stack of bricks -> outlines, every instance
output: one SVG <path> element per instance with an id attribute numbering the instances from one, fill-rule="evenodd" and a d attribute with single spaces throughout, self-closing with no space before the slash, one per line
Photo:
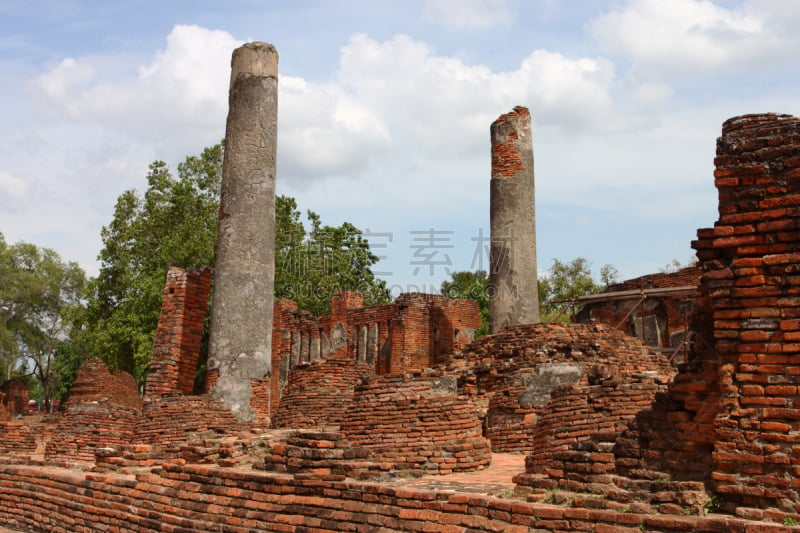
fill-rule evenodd
<path id="1" fill-rule="evenodd" d="M 505 328 L 498 333 L 477 340 L 455 355 L 442 367 L 446 373 L 457 377 L 460 390 L 473 398 L 476 404 L 487 406 L 486 421 L 487 433 L 494 451 L 530 453 L 537 421 L 546 411 L 548 390 L 563 385 L 589 380 L 597 382 L 615 375 L 617 380 L 641 373 L 652 376 L 665 382 L 675 373 L 665 356 L 654 353 L 639 340 L 628 336 L 613 328 L 600 324 L 533 324 Z"/>
<path id="2" fill-rule="evenodd" d="M 223 436 L 198 434 L 190 437 L 186 443 L 180 446 L 179 458 L 188 463 L 207 464 L 215 464 L 225 467 L 232 467 L 240 464 L 245 458 L 247 448 L 250 443 L 250 439 L 244 439 L 234 436 Z"/>
<path id="3" fill-rule="evenodd" d="M 274 428 L 304 428 L 334 426 L 338 427 L 352 401 L 355 387 L 361 380 L 362 376 L 374 375 L 374 365 L 341 356 L 337 357 L 331 357 L 296 366 L 290 374 L 289 379 L 273 421 Z"/>
<path id="4" fill-rule="evenodd" d="M 378 460 L 391 463 L 395 469 L 443 474 L 481 469 L 490 464 L 491 456 L 488 441 L 482 436 L 480 423 L 475 406 L 469 399 L 457 394 L 455 379 L 432 369 L 414 374 L 391 374 L 365 379 L 356 389 L 353 401 L 341 425 L 341 431 L 354 445 L 369 449 Z"/>
<path id="5" fill-rule="evenodd" d="M 248 427 L 240 423 L 231 412 L 220 402 L 206 394 L 195 396 L 180 396 L 166 397 L 145 403 L 141 417 L 136 425 L 135 432 L 137 442 L 162 445 L 184 443 L 192 434 L 211 433 L 221 435 L 234 435 L 248 431 Z"/>
<path id="6" fill-rule="evenodd" d="M 703 288 L 708 299 L 710 319 L 713 323 L 713 349 L 707 357 L 716 363 L 718 396 L 714 424 L 713 478 L 715 490 L 729 500 L 751 507 L 773 507 L 792 512 L 800 511 L 800 454 L 800 364 L 800 184 L 800 118 L 786 115 L 762 114 L 737 117 L 725 122 L 717 146 L 715 178 L 719 194 L 719 219 L 712 229 L 700 229 L 694 246 L 703 270 Z"/>
<path id="7" fill-rule="evenodd" d="M 508 178 L 515 178 L 519 172 L 524 172 L 526 168 L 522 161 L 522 158 L 515 144 L 519 140 L 516 132 L 512 130 L 508 134 L 506 142 L 494 144 L 492 148 L 492 159 L 491 163 L 492 175 L 496 175 Z M 529 117 L 530 113 L 528 109 L 517 105 L 511 112 L 502 115 L 495 120 L 495 124 L 506 122 L 515 117 Z"/>
<path id="8" fill-rule="evenodd" d="M 211 270 L 207 268 L 196 270 L 188 270 L 172 267 L 168 271 L 163 292 L 161 312 L 152 354 L 150 371 L 148 375 L 145 390 L 146 398 L 153 399 L 173 394 L 189 395 L 193 393 L 195 379 L 201 348 L 212 278 Z"/>
<path id="9" fill-rule="evenodd" d="M 94 461 L 95 449 L 102 447 L 126 444 L 132 441 L 137 421 L 141 414 L 142 402 L 132 376 L 124 372 L 112 374 L 103 362 L 96 358 L 90 358 L 78 371 L 68 400 L 64 405 L 64 413 L 54 433 L 57 437 L 47 442 L 45 454 L 49 458 L 62 458 L 81 461 Z"/>
<path id="10" fill-rule="evenodd" d="M 36 436 L 29 425 L 22 421 L 4 421 L 0 423 L 0 454 L 31 454 L 35 452 L 37 448 L 37 441 Z"/>
<path id="11" fill-rule="evenodd" d="M 261 469 L 268 471 L 292 473 L 296 478 L 310 478 L 332 480 L 342 480 L 346 478 L 367 479 L 376 477 L 391 470 L 391 465 L 372 460 L 372 455 L 367 449 L 354 446 L 340 433 L 328 431 L 296 431 L 289 435 L 286 441 L 271 443 Z"/>
<path id="12" fill-rule="evenodd" d="M 5 394 L 4 392 L 0 391 L 0 422 L 3 422 L 12 419 L 10 412 L 6 407 L 3 401 Z"/>
<path id="13" fill-rule="evenodd" d="M 528 385 L 528 381 L 518 374 L 508 376 L 505 384 L 499 387 L 488 400 L 488 408 L 485 415 L 486 437 L 490 440 L 493 453 L 528 453 L 532 451 L 532 441 L 531 436 L 537 420 L 537 407 L 532 405 L 521 406 L 520 399 Z M 522 373 L 523 376 L 531 373 Z"/>
<path id="14" fill-rule="evenodd" d="M 95 472 L 108 472 L 113 471 L 123 473 L 134 473 L 143 469 L 162 465 L 174 459 L 175 453 L 162 448 L 144 444 L 127 444 L 114 447 L 103 447 L 95 450 L 95 465 L 91 470 Z"/>
<path id="15" fill-rule="evenodd" d="M 65 414 L 69 414 L 76 407 L 84 403 L 109 404 L 128 407 L 134 410 L 141 410 L 143 402 L 138 390 L 133 376 L 126 372 L 111 373 L 105 363 L 97 358 L 89 358 L 80 368 L 77 373 L 68 398 L 63 407 Z"/>

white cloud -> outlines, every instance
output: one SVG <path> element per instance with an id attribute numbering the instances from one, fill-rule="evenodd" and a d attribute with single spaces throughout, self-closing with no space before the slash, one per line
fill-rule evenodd
<path id="1" fill-rule="evenodd" d="M 6 172 L 0 171 L 0 205 L 9 210 L 15 210 L 19 207 L 17 204 L 26 194 L 29 190 L 29 180 L 16 176 Z"/>
<path id="2" fill-rule="evenodd" d="M 630 90 L 618 85 L 614 65 L 605 58 L 570 58 L 558 53 L 542 50 L 534 50 L 513 71 L 495 72 L 483 65 L 469 65 L 456 58 L 436 55 L 430 46 L 402 34 L 380 43 L 364 35 L 354 35 L 342 50 L 338 78 L 340 85 L 352 93 L 357 101 L 368 108 L 389 126 L 396 143 L 415 143 L 419 150 L 431 149 L 438 154 L 454 153 L 469 154 L 486 140 L 489 124 L 500 114 L 508 111 L 515 105 L 530 106 L 535 122 L 576 132 L 613 131 L 640 124 L 637 110 L 621 112 L 615 102 L 615 92 Z"/>
<path id="3" fill-rule="evenodd" d="M 385 124 L 373 113 L 334 84 L 312 84 L 300 78 L 288 76 L 279 76 L 279 149 L 278 157 L 279 173 L 297 187 L 302 188 L 317 180 L 336 177 L 357 177 L 367 170 L 373 157 L 389 145 L 391 136 Z"/>
<path id="4" fill-rule="evenodd" d="M 510 0 L 426 0 L 423 13 L 424 19 L 441 24 L 451 30 L 487 29 L 497 25 L 510 25 L 513 19 Z"/>
<path id="5" fill-rule="evenodd" d="M 42 91 L 48 112 L 59 110 L 79 124 L 99 126 L 111 131 L 123 132 L 134 141 L 159 146 L 170 144 L 195 151 L 209 141 L 208 130 L 217 130 L 221 139 L 224 123 L 231 51 L 241 43 L 226 32 L 178 25 L 169 34 L 165 48 L 144 64 L 137 64 L 140 58 L 91 56 L 65 59 L 36 80 L 35 85 Z"/>
<path id="6" fill-rule="evenodd" d="M 771 63 L 785 59 L 791 55 L 800 43 L 796 29 L 800 10 L 787 8 L 787 2 L 754 1 L 737 8 L 726 8 L 708 0 L 628 0 L 623 5 L 596 18 L 588 24 L 588 30 L 609 52 L 630 57 L 638 68 L 659 74 L 664 77 L 681 76 L 703 72 L 754 67 L 763 62 Z"/>
<path id="7" fill-rule="evenodd" d="M 381 41 L 357 33 L 341 49 L 335 78 L 317 83 L 281 72 L 279 79 L 278 192 L 296 195 L 301 207 L 317 210 L 328 224 L 344 219 L 378 231 L 406 232 L 410 229 L 469 227 L 469 232 L 488 221 L 489 124 L 517 104 L 530 107 L 533 116 L 538 200 L 617 213 L 633 210 L 623 202 L 645 205 L 652 216 L 677 210 L 641 201 L 642 197 L 660 199 L 667 196 L 656 187 L 696 178 L 681 172 L 687 156 L 673 157 L 671 151 L 685 130 L 698 131 L 694 121 L 667 128 L 659 111 L 673 99 L 672 89 L 655 74 L 620 72 L 616 64 L 603 56 L 575 57 L 549 50 L 533 49 L 514 67 L 503 71 L 437 53 L 431 45 L 403 34 Z M 34 81 L 51 120 L 45 127 L 18 133 L 36 141 L 21 143 L 33 151 L 23 165 L 1 167 L 0 192 L 20 185 L 6 176 L 36 176 L 28 191 L 47 191 L 47 216 L 36 216 L 39 231 L 67 232 L 62 222 L 80 210 L 84 220 L 69 229 L 89 252 L 97 253 L 99 228 L 112 217 L 114 199 L 127 187 L 143 188 L 147 163 L 157 158 L 173 163 L 220 139 L 224 132 L 231 51 L 241 43 L 228 33 L 191 26 L 175 26 L 161 50 L 147 57 L 83 56 L 63 60 Z M 703 151 L 700 160 L 710 162 L 714 154 Z M 659 158 L 664 162 L 651 165 L 645 160 Z M 0 226 L 9 226 L 14 219 L 6 217 Z M 706 136 L 712 145 L 716 130 Z"/>
<path id="8" fill-rule="evenodd" d="M 82 87 L 93 79 L 94 75 L 94 69 L 91 65 L 79 63 L 73 58 L 66 58 L 61 61 L 52 69 L 48 72 L 40 76 L 38 84 L 49 98 L 67 104 L 77 88 Z M 72 114 L 75 112 L 67 106 L 66 109 Z"/>

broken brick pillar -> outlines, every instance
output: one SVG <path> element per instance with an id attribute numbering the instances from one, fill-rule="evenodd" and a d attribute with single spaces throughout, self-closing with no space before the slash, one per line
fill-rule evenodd
<path id="1" fill-rule="evenodd" d="M 800 452 L 798 436 L 800 429 L 800 258 L 800 118 L 787 115 L 757 114 L 736 117 L 725 121 L 717 146 L 715 181 L 719 194 L 719 219 L 712 228 L 698 230 L 698 240 L 693 242 L 703 273 L 701 289 L 708 302 L 708 320 L 713 326 L 713 338 L 698 344 L 717 364 L 716 398 L 694 404 L 715 406 L 712 478 L 715 490 L 729 502 L 757 508 L 776 507 L 792 513 L 800 512 Z M 699 389 L 700 382 L 691 390 L 672 390 L 672 397 L 681 399 Z"/>
<path id="2" fill-rule="evenodd" d="M 147 377 L 145 395 L 148 400 L 175 394 L 189 395 L 193 393 L 195 379 L 202 342 L 212 276 L 211 269 L 187 270 L 171 266 L 167 274 L 162 300 L 162 305 L 151 360 L 150 371 Z"/>
<path id="3" fill-rule="evenodd" d="M 21 379 L 15 378 L 5 381 L 0 389 L 5 395 L 2 401 L 11 419 L 15 418 L 17 415 L 22 414 L 27 410 L 29 401 L 29 389 L 27 384 Z"/>
<path id="4" fill-rule="evenodd" d="M 211 394 L 233 412 L 240 421 L 254 421 L 255 413 L 251 406 L 252 382 L 261 380 L 271 372 L 271 353 L 274 277 L 275 187 L 277 127 L 278 68 L 278 53 L 271 44 L 256 42 L 246 44 L 233 51 L 226 132 L 215 270 L 215 290 L 211 315 L 208 368 L 210 380 L 214 383 Z"/>
<path id="5" fill-rule="evenodd" d="M 489 332 L 494 333 L 506 326 L 539 322 L 534 196 L 534 176 L 531 122 L 529 109 L 517 106 L 510 112 L 499 117 L 490 127 L 492 163 L 490 191 L 490 228 L 491 234 L 489 288 Z"/>

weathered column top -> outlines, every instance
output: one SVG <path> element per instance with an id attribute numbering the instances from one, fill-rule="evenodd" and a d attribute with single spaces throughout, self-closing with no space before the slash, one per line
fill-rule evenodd
<path id="1" fill-rule="evenodd" d="M 277 79 L 278 75 L 278 53 L 276 49 L 273 45 L 262 42 L 252 42 L 243 45 L 235 50 L 232 55 L 231 64 L 231 78 L 230 83 L 232 87 L 237 78 L 241 74 L 246 74 L 259 77 L 272 77 Z"/>

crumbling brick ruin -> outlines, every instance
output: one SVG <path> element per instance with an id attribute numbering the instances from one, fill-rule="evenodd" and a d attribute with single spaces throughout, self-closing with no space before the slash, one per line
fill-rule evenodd
<path id="1" fill-rule="evenodd" d="M 603 293 L 579 297 L 576 302 L 583 305 L 573 320 L 583 323 L 604 323 L 641 339 L 650 346 L 668 355 L 675 365 L 684 361 L 690 349 L 692 324 L 700 280 L 702 273 L 698 267 L 690 266 L 677 271 L 646 275 L 609 286 Z"/>
<path id="2" fill-rule="evenodd" d="M 256 531 L 508 531 L 625 533 L 696 531 L 750 533 L 789 533 L 800 516 L 800 365 L 800 118 L 765 113 L 726 120 L 715 158 L 720 217 L 713 228 L 698 230 L 696 269 L 639 278 L 613 288 L 601 298 L 587 300 L 583 325 L 517 324 L 473 341 L 479 318 L 476 303 L 418 294 L 403 295 L 391 304 L 365 307 L 357 292 L 334 295 L 330 314 L 316 318 L 288 301 L 270 302 L 273 319 L 269 355 L 273 372 L 241 375 L 249 403 L 232 410 L 224 398 L 193 392 L 211 279 L 210 270 L 168 272 L 151 370 L 142 399 L 130 375 L 111 372 L 97 359 L 88 360 L 79 372 L 63 414 L 39 420 L 0 421 L 0 524 L 27 531 L 251 532 Z M 525 454 L 525 461 L 501 492 L 480 477 L 498 452 Z M 674 367 L 666 350 L 680 337 L 687 340 L 686 360 Z M 213 364 L 206 380 L 206 391 L 215 391 L 224 377 Z"/>
<path id="3" fill-rule="evenodd" d="M 445 366 L 447 372 L 458 377 L 459 387 L 485 409 L 485 429 L 495 452 L 533 452 L 534 437 L 543 415 L 550 410 L 551 393 L 567 387 L 583 390 L 606 383 L 615 386 L 642 379 L 666 384 L 674 372 L 665 356 L 654 353 L 638 340 L 604 325 L 570 325 L 539 324 L 506 328 L 499 333 L 479 339 L 451 358 Z M 583 427 L 579 438 L 567 431 L 561 436 L 570 441 L 587 437 L 592 432 Z"/>

